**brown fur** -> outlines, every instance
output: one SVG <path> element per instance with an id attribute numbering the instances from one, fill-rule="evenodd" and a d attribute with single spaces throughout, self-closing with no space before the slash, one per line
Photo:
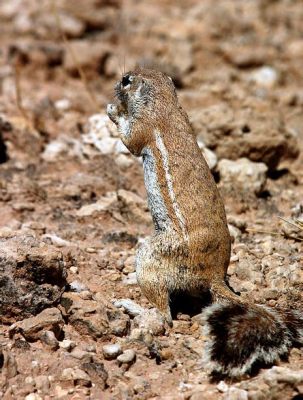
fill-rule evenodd
<path id="1" fill-rule="evenodd" d="M 231 243 L 223 204 L 211 173 L 197 144 L 186 114 L 180 106 L 171 80 L 160 72 L 143 69 L 138 69 L 125 75 L 116 86 L 117 102 L 108 106 L 108 115 L 117 126 L 123 141 L 130 151 L 138 157 L 142 154 L 147 192 L 155 226 L 155 233 L 142 245 L 137 254 L 136 263 L 137 279 L 143 293 L 160 311 L 168 323 L 173 324 L 169 305 L 170 297 L 175 291 L 185 291 L 194 296 L 209 290 L 215 303 L 203 311 L 206 333 L 209 338 L 206 353 L 208 364 L 215 373 L 232 377 L 238 377 L 251 372 L 259 366 L 274 363 L 287 354 L 292 345 L 303 345 L 303 318 L 301 312 L 289 310 L 274 311 L 264 307 L 254 305 L 244 301 L 226 286 L 225 277 L 230 258 L 230 249 Z"/>
<path id="2" fill-rule="evenodd" d="M 148 298 L 165 316 L 170 323 L 169 296 L 173 290 L 182 289 L 195 293 L 207 288 L 214 292 L 214 296 L 220 296 L 220 292 L 233 299 L 235 295 L 225 286 L 225 277 L 230 257 L 230 237 L 226 221 L 224 206 L 212 175 L 194 137 L 187 115 L 179 104 L 174 87 L 170 79 L 162 73 L 153 70 L 139 69 L 128 74 L 134 78 L 127 96 L 132 96 L 142 80 L 147 82 L 151 92 L 151 104 L 140 109 L 140 113 L 133 123 L 129 137 L 122 136 L 122 140 L 132 153 L 139 156 L 143 148 L 149 147 L 155 156 L 158 180 L 163 199 L 173 224 L 173 229 L 161 233 L 156 232 L 139 251 L 137 262 L 142 264 L 141 271 L 138 275 L 138 282 L 143 292 Z M 185 226 L 189 240 L 184 242 L 169 193 L 161 154 L 155 142 L 154 130 L 160 133 L 169 158 L 169 168 L 176 200 L 185 221 Z M 118 102 L 116 114 L 121 115 L 127 109 L 126 104 Z M 118 117 L 109 111 L 109 116 L 119 126 Z"/>

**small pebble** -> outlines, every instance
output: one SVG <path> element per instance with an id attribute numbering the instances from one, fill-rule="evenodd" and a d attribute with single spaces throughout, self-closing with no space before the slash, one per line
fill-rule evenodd
<path id="1" fill-rule="evenodd" d="M 83 290 L 85 291 L 80 292 L 79 296 L 84 300 L 91 300 L 92 298 L 92 293 L 88 290 Z"/>
<path id="2" fill-rule="evenodd" d="M 59 343 L 60 348 L 61 348 L 67 351 L 70 351 L 75 348 L 76 344 L 76 343 L 71 340 L 67 339 L 65 339 Z"/>
<path id="3" fill-rule="evenodd" d="M 42 400 L 41 396 L 40 396 L 36 393 L 32 393 L 28 394 L 25 398 L 25 400 Z"/>
<path id="4" fill-rule="evenodd" d="M 136 272 L 131 272 L 133 273 L 129 273 L 124 279 L 123 277 L 122 283 L 126 285 L 136 285 L 137 283 L 137 281 Z"/>
<path id="5" fill-rule="evenodd" d="M 117 357 L 119 364 L 130 364 L 134 363 L 136 358 L 136 354 L 134 350 L 132 349 L 127 349 L 129 350 L 125 350 L 122 354 Z"/>
<path id="6" fill-rule="evenodd" d="M 59 345 L 59 342 L 55 336 L 54 332 L 52 331 L 45 331 L 41 334 L 40 339 L 41 341 L 53 350 L 54 350 L 58 349 Z"/>
<path id="7" fill-rule="evenodd" d="M 122 352 L 121 347 L 119 344 L 107 344 L 109 345 L 104 345 L 102 349 L 103 353 L 105 359 L 109 360 L 116 359 L 121 353 Z"/>
<path id="8" fill-rule="evenodd" d="M 97 249 L 92 247 L 88 247 L 87 249 L 86 247 L 86 252 L 91 253 L 96 253 L 97 251 Z"/>
<path id="9" fill-rule="evenodd" d="M 92 358 L 92 355 L 88 352 L 79 349 L 75 349 L 69 354 L 73 357 L 79 360 L 81 360 L 85 362 L 91 362 Z"/>
<path id="10" fill-rule="evenodd" d="M 87 352 L 96 353 L 97 350 L 95 345 L 93 344 L 87 344 L 85 347 L 85 349 Z"/>
<path id="11" fill-rule="evenodd" d="M 141 341 L 148 345 L 152 344 L 154 340 L 152 333 L 147 329 L 141 328 L 135 328 L 131 330 L 130 337 L 131 340 Z"/>
<path id="12" fill-rule="evenodd" d="M 26 385 L 27 384 L 33 384 L 34 382 L 34 381 L 33 377 L 29 376 L 27 376 L 24 381 Z"/>
<path id="13" fill-rule="evenodd" d="M 87 291 L 87 288 L 83 283 L 76 280 L 74 281 L 69 284 L 70 288 L 70 290 L 75 292 L 79 293 L 83 291 Z"/>
<path id="14" fill-rule="evenodd" d="M 223 381 L 221 381 L 216 385 L 218 386 L 216 386 L 219 392 L 223 393 L 227 392 L 228 388 L 229 388 L 227 384 Z"/>
<path id="15" fill-rule="evenodd" d="M 42 391 L 43 393 L 47 393 L 50 387 L 50 383 L 48 377 L 44 375 L 40 375 L 40 376 L 35 377 L 34 381 L 37 389 Z"/>
<path id="16" fill-rule="evenodd" d="M 123 307 L 124 308 L 126 313 L 134 317 L 143 313 L 144 313 L 144 308 L 139 305 L 130 299 L 121 299 L 114 302 L 115 307 L 119 308 Z"/>

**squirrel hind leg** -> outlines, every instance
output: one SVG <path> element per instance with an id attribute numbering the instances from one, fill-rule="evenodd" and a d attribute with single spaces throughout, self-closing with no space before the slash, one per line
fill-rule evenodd
<path id="1" fill-rule="evenodd" d="M 276 362 L 282 357 L 287 355 L 292 344 L 290 333 L 279 314 L 275 311 L 262 306 L 253 306 L 231 302 L 227 305 L 219 304 L 215 304 L 209 307 L 204 311 L 205 333 L 209 340 L 206 346 L 206 360 L 211 370 L 213 376 L 223 376 L 233 378 L 238 378 L 247 374 L 252 374 L 262 367 Z"/>
<path id="2" fill-rule="evenodd" d="M 170 293 L 168 285 L 168 278 L 164 268 L 158 268 L 158 261 L 153 257 L 152 253 L 143 249 L 137 254 L 136 263 L 136 271 L 138 283 L 142 292 L 145 296 L 159 311 L 170 328 L 173 325 L 170 307 Z"/>

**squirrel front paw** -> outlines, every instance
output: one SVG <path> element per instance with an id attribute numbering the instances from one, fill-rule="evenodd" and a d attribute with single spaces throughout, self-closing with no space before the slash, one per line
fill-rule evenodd
<path id="1" fill-rule="evenodd" d="M 108 104 L 107 107 L 107 114 L 112 121 L 116 124 L 118 123 L 118 109 L 117 105 L 113 104 Z"/>

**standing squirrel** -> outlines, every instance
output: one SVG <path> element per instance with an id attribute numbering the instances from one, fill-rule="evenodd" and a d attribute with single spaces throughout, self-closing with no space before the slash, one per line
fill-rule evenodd
<path id="1" fill-rule="evenodd" d="M 231 242 L 223 203 L 212 175 L 197 143 L 186 113 L 179 104 L 173 81 L 161 72 L 141 68 L 125 74 L 115 87 L 117 102 L 108 105 L 107 112 L 110 118 L 117 126 L 123 142 L 132 154 L 143 157 L 144 178 L 150 210 L 155 228 L 155 233 L 145 241 L 138 251 L 136 259 L 137 280 L 143 293 L 153 305 L 157 307 L 171 327 L 170 296 L 179 291 L 195 296 L 209 290 L 213 304 L 205 308 L 203 312 L 205 326 L 209 340 L 207 347 L 207 356 L 212 372 L 225 376 L 238 377 L 251 372 L 259 366 L 271 364 L 287 354 L 293 345 L 303 345 L 303 315 L 297 311 L 272 309 L 261 305 L 255 305 L 234 294 L 225 282 L 226 274 L 230 259 Z"/>

